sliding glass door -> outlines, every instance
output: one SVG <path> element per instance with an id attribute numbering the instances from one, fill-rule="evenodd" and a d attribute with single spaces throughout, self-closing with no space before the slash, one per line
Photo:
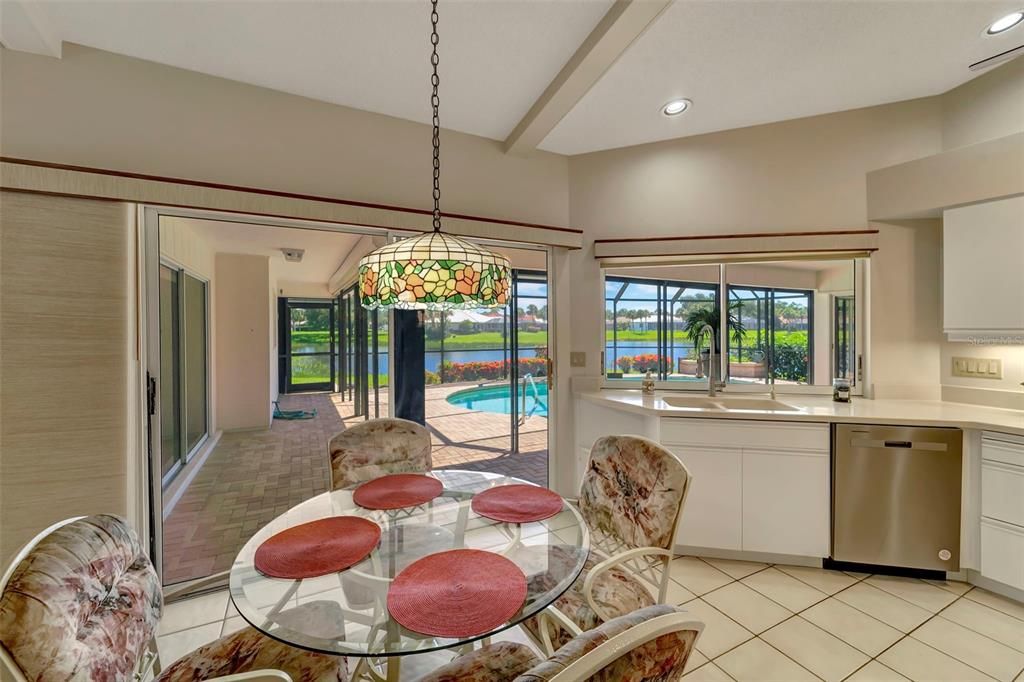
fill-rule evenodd
<path id="1" fill-rule="evenodd" d="M 389 341 L 388 314 L 377 310 L 369 311 L 360 305 L 356 287 L 354 286 L 341 292 L 336 300 L 338 313 L 337 334 L 339 344 L 337 382 L 337 391 L 342 394 L 344 400 L 352 400 L 355 415 L 367 418 L 376 418 L 387 415 L 387 407 L 382 401 L 382 389 L 385 393 L 388 387 L 389 365 L 388 349 Z"/>
<path id="2" fill-rule="evenodd" d="M 207 283 L 170 264 L 160 264 L 160 391 L 161 475 L 163 484 L 167 485 L 208 436 L 208 298 Z"/>

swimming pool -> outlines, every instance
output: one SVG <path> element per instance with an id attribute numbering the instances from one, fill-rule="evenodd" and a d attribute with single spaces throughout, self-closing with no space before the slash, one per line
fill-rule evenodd
<path id="1" fill-rule="evenodd" d="M 469 409 L 502 414 L 509 414 L 511 410 L 510 387 L 507 383 L 503 385 L 476 387 L 455 392 L 447 397 L 447 402 Z M 542 380 L 536 383 L 536 396 L 532 386 L 526 386 L 526 405 L 525 414 L 547 417 L 547 386 L 546 381 Z M 522 394 L 518 394 L 518 407 L 521 413 L 523 408 Z"/>

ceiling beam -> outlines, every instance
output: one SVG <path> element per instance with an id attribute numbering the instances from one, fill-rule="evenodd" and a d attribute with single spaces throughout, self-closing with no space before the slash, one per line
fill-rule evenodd
<path id="1" fill-rule="evenodd" d="M 663 11 L 671 4 L 672 0 L 615 0 L 611 8 L 593 30 L 506 139 L 504 144 L 506 153 L 523 155 L 532 152 L 581 99 L 607 70 Z"/>
<path id="2" fill-rule="evenodd" d="M 60 58 L 62 53 L 62 40 L 45 12 L 43 3 L 29 0 L 1 0 L 0 5 L 0 43 L 4 48 Z"/>

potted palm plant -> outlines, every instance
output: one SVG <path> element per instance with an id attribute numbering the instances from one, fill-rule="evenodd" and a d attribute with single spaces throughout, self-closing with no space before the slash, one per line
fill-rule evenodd
<path id="1" fill-rule="evenodd" d="M 695 350 L 701 359 L 699 364 L 702 375 L 712 377 L 712 380 L 718 380 L 718 376 L 720 364 L 720 336 L 721 316 L 719 306 L 694 308 L 686 313 L 682 327 L 694 345 Z M 742 302 L 737 301 L 728 306 L 727 319 L 728 329 L 734 342 L 740 343 L 746 331 L 738 312 Z M 705 335 L 701 332 L 706 325 L 711 326 L 714 331 L 713 348 L 703 348 L 705 341 Z"/>

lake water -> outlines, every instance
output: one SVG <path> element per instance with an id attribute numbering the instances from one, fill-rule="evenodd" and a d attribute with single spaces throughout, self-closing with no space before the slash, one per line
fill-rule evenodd
<path id="1" fill-rule="evenodd" d="M 469 362 L 484 362 L 501 361 L 505 356 L 501 349 L 495 350 L 481 350 L 445 351 L 444 356 L 445 361 L 458 363 Z M 657 345 L 647 341 L 620 341 L 617 346 L 619 356 L 656 353 Z M 439 351 L 427 351 L 425 358 L 425 370 L 437 373 L 441 362 L 441 355 Z M 386 374 L 388 370 L 388 352 L 383 347 L 378 354 L 377 374 Z M 678 359 L 688 357 L 691 346 L 678 346 L 674 347 L 672 367 L 678 366 Z M 327 351 L 318 344 L 292 347 L 295 352 Z M 606 356 L 607 368 L 614 370 L 613 348 L 609 343 L 606 347 Z M 536 357 L 531 347 L 520 355 L 524 358 Z"/>

